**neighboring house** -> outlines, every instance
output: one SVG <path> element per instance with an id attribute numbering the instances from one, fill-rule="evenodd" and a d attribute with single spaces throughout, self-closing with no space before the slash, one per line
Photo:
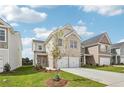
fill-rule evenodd
<path id="1" fill-rule="evenodd" d="M 117 64 L 124 63 L 124 42 L 120 42 L 122 43 L 117 43 L 112 45 L 111 54 L 112 52 L 112 60 L 111 58 L 112 64 Z"/>
<path id="2" fill-rule="evenodd" d="M 19 32 L 14 31 L 12 27 L 7 23 L 1 19 L 0 20 L 0 72 L 3 72 L 4 66 L 6 63 L 9 63 L 11 67 L 11 70 L 13 70 L 17 68 L 18 67 L 22 66 L 22 57 L 21 53 L 22 54 L 21 52 L 22 50 L 21 37 Z"/>
<path id="3" fill-rule="evenodd" d="M 110 65 L 111 53 L 111 42 L 107 33 L 103 33 L 99 35 L 89 39 L 82 42 L 81 47 L 82 45 L 81 54 L 81 64 L 93 64 L 106 65 Z"/>
<path id="4" fill-rule="evenodd" d="M 34 40 L 33 39 L 33 44 L 32 42 L 33 46 L 32 49 L 34 53 L 33 57 L 34 55 L 33 65 L 39 64 L 46 67 L 48 66 L 48 55 L 47 55 L 44 41 Z"/>
<path id="5" fill-rule="evenodd" d="M 79 67 L 80 65 L 80 63 L 81 43 L 79 35 L 78 35 L 71 25 L 66 25 L 64 26 L 59 28 L 54 31 L 50 34 L 45 42 L 41 41 L 33 40 L 33 44 L 34 60 L 34 65 L 41 63 L 39 64 L 46 64 L 43 66 L 47 66 L 51 68 L 58 67 L 56 68 L 72 67 Z M 58 46 L 61 52 L 61 58 L 56 62 L 58 63 L 54 63 L 54 60 L 52 55 L 52 51 L 54 47 L 55 43 Z M 55 33 L 56 34 L 58 35 L 58 39 L 56 41 L 55 37 Z"/>

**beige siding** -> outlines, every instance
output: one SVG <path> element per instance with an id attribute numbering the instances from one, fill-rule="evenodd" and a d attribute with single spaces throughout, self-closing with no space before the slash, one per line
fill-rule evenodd
<path id="1" fill-rule="evenodd" d="M 99 63 L 99 61 L 98 50 L 98 46 L 91 46 L 93 47 L 89 47 L 88 50 L 89 54 L 93 55 L 95 62 L 95 63 Z"/>
<path id="2" fill-rule="evenodd" d="M 52 37 L 46 45 L 46 51 L 48 54 L 48 59 L 49 67 L 53 68 L 53 58 L 51 52 L 53 48 L 54 37 L 53 39 Z"/>
<path id="3" fill-rule="evenodd" d="M 64 46 L 65 50 L 65 52 L 64 50 L 65 54 L 64 52 L 65 56 L 76 57 L 80 57 L 81 48 L 81 44 L 80 39 L 75 35 L 73 34 L 69 36 L 64 40 L 65 44 Z M 70 40 L 74 40 L 77 41 L 77 48 L 70 48 Z"/>

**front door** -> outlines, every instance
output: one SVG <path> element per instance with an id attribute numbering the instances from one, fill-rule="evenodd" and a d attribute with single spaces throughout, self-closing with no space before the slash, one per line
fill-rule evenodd
<path id="1" fill-rule="evenodd" d="M 3 57 L 0 57 L 0 72 L 3 72 Z"/>
<path id="2" fill-rule="evenodd" d="M 42 67 L 47 67 L 48 65 L 48 61 L 47 56 L 42 55 L 38 55 L 37 58 L 38 64 L 44 66 Z"/>

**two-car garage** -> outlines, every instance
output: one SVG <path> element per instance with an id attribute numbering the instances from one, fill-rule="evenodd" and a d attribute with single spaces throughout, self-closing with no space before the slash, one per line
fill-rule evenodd
<path id="1" fill-rule="evenodd" d="M 64 57 L 60 59 L 57 63 L 57 67 L 60 68 L 78 68 L 80 65 L 80 61 L 78 57 Z"/>

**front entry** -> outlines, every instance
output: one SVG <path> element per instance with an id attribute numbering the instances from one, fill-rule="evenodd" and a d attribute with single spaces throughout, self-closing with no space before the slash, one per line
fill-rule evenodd
<path id="1" fill-rule="evenodd" d="M 48 57 L 45 55 L 37 55 L 37 63 L 42 66 L 45 67 L 49 66 L 48 65 Z"/>
<path id="2" fill-rule="evenodd" d="M 0 57 L 0 72 L 3 72 L 3 57 Z"/>

